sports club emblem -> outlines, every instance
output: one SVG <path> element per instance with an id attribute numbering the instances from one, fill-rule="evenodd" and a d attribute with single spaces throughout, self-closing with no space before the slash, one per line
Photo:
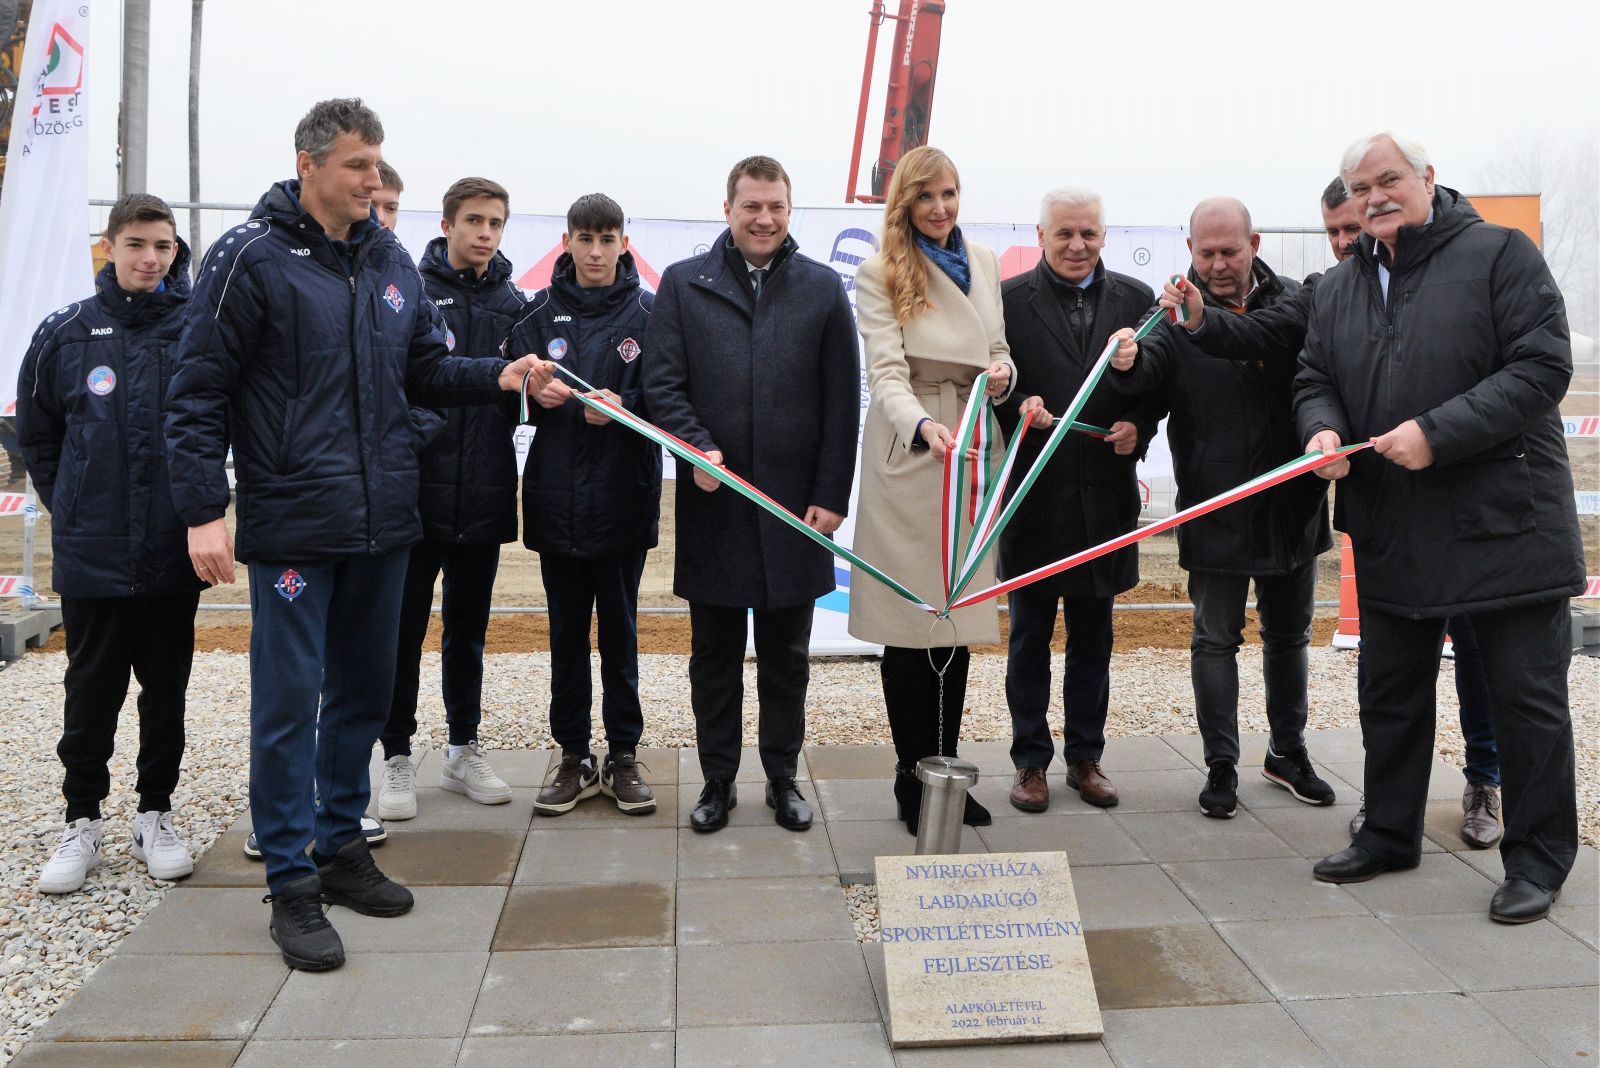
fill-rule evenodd
<path id="1" fill-rule="evenodd" d="M 285 599 L 292 602 L 302 593 L 306 586 L 306 581 L 295 569 L 288 569 L 282 573 L 274 585 L 275 590 Z"/>
<path id="2" fill-rule="evenodd" d="M 633 338 L 629 337 L 624 339 L 617 349 L 623 361 L 630 364 L 640 355 L 641 347 Z"/>
<path id="3" fill-rule="evenodd" d="M 396 313 L 400 312 L 405 302 L 404 298 L 395 285 L 390 284 L 383 295 L 383 299 Z"/>
<path id="4" fill-rule="evenodd" d="M 568 342 L 563 338 L 558 337 L 550 341 L 547 346 L 547 352 L 551 359 L 555 361 L 561 360 L 567 352 L 569 347 Z"/>
<path id="5" fill-rule="evenodd" d="M 456 340 L 450 328 L 446 325 L 445 335 L 445 339 L 447 346 L 447 350 L 453 352 L 456 344 Z"/>
<path id="6" fill-rule="evenodd" d="M 110 367 L 102 365 L 94 368 L 90 371 L 86 379 L 87 388 L 97 396 L 105 396 L 109 394 L 115 389 L 117 382 L 116 375 Z"/>

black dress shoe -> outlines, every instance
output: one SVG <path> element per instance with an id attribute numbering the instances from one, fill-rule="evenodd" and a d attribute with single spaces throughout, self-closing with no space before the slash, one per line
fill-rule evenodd
<path id="1" fill-rule="evenodd" d="M 1414 869 L 1418 863 L 1395 864 L 1382 859 L 1363 847 L 1353 844 L 1347 848 L 1324 858 L 1313 867 L 1313 875 L 1317 880 L 1334 883 L 1350 883 L 1366 881 L 1386 872 Z"/>
<path id="2" fill-rule="evenodd" d="M 801 794 L 795 780 L 791 778 L 770 779 L 766 788 L 766 805 L 775 810 L 775 819 L 778 825 L 794 831 L 808 830 L 812 822 L 812 810 Z"/>
<path id="3" fill-rule="evenodd" d="M 974 799 L 969 792 L 965 798 L 963 821 L 964 825 L 978 827 L 989 826 L 992 822 L 992 816 L 988 809 Z"/>
<path id="4" fill-rule="evenodd" d="M 733 783 L 726 780 L 708 780 L 691 814 L 690 821 L 693 830 L 704 833 L 713 832 L 726 826 L 730 809 L 737 806 L 736 791 Z"/>
<path id="5" fill-rule="evenodd" d="M 1502 882 L 1492 898 L 1490 910 L 1491 919 L 1500 923 L 1515 924 L 1531 922 L 1546 917 L 1560 890 L 1548 891 L 1529 880 L 1512 877 Z"/>

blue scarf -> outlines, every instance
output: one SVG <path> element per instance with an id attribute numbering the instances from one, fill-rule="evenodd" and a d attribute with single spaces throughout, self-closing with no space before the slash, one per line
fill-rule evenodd
<path id="1" fill-rule="evenodd" d="M 912 229 L 919 249 L 937 266 L 966 294 L 970 294 L 971 280 L 969 261 L 960 230 L 958 226 L 951 231 L 948 247 L 942 247 L 924 236 L 922 232 Z"/>

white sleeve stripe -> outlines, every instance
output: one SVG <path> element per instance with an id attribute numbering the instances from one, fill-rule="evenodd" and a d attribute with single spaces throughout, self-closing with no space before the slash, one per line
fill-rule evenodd
<path id="1" fill-rule="evenodd" d="M 270 218 L 261 220 L 264 226 L 262 233 L 250 239 L 243 244 L 235 255 L 235 259 L 225 280 L 223 288 L 218 300 L 217 308 L 214 314 L 214 321 L 220 317 L 220 313 L 232 276 L 249 245 L 270 233 L 271 225 Z"/>
<path id="2" fill-rule="evenodd" d="M 82 307 L 82 302 L 74 302 L 71 306 L 71 314 L 60 322 L 53 325 L 49 332 L 51 337 L 78 315 Z M 44 378 L 42 361 L 35 365 L 33 390 L 31 395 L 36 399 L 39 382 Z M 43 339 L 42 330 L 39 340 Z"/>

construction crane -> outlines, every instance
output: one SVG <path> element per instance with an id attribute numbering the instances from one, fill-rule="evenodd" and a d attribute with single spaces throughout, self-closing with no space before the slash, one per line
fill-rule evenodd
<path id="1" fill-rule="evenodd" d="M 882 0 L 875 0 L 869 13 L 870 23 L 862 85 L 845 203 L 882 203 L 891 176 L 901 157 L 910 150 L 927 143 L 945 2 L 941 0 L 900 0 L 897 15 L 889 15 Z M 856 191 L 880 25 L 887 19 L 894 19 L 896 26 L 879 152 L 870 174 L 870 192 Z"/>

